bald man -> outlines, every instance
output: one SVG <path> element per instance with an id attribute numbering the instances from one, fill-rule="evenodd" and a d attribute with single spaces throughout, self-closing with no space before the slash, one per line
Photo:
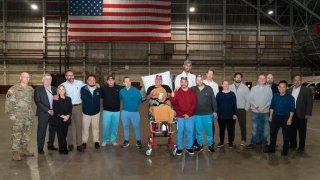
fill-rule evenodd
<path id="1" fill-rule="evenodd" d="M 12 143 L 11 147 L 12 155 L 12 160 L 16 161 L 20 161 L 22 156 L 29 157 L 35 155 L 27 150 L 28 144 L 31 138 L 31 133 L 33 121 L 33 116 L 32 103 L 33 95 L 34 91 L 32 87 L 28 85 L 30 79 L 30 75 L 24 71 L 20 76 L 20 83 L 13 86 L 8 90 L 6 97 L 5 107 L 5 111 L 9 119 L 12 123 L 12 139 L 11 137 Z"/>

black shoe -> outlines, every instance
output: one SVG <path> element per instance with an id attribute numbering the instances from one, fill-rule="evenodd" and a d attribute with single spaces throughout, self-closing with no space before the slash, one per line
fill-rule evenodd
<path id="1" fill-rule="evenodd" d="M 201 146 L 202 145 L 198 146 L 195 150 L 195 152 L 201 152 L 203 149 L 203 145 Z"/>
<path id="2" fill-rule="evenodd" d="M 63 154 L 64 152 L 64 148 L 60 148 L 59 146 L 59 154 Z"/>
<path id="3" fill-rule="evenodd" d="M 288 152 L 286 152 L 282 151 L 281 156 L 287 156 L 288 154 Z"/>
<path id="4" fill-rule="evenodd" d="M 187 153 L 190 155 L 194 155 L 194 150 L 192 149 L 186 149 Z"/>
<path id="5" fill-rule="evenodd" d="M 221 142 L 216 146 L 219 148 L 223 148 L 224 147 L 224 143 L 221 143 Z"/>
<path id="6" fill-rule="evenodd" d="M 269 148 L 265 150 L 264 153 L 275 153 L 275 149 L 273 148 Z"/>
<path id="7" fill-rule="evenodd" d="M 69 151 L 73 151 L 74 147 L 74 145 L 69 145 L 68 148 Z"/>
<path id="8" fill-rule="evenodd" d="M 297 146 L 291 145 L 290 144 L 289 149 L 293 150 L 297 149 Z"/>
<path id="9" fill-rule="evenodd" d="M 99 149 L 100 147 L 100 146 L 99 142 L 95 142 L 95 149 Z"/>
<path id="10" fill-rule="evenodd" d="M 47 148 L 48 150 L 57 151 L 59 149 L 53 146 L 48 146 Z"/>
<path id="11" fill-rule="evenodd" d="M 87 147 L 87 143 L 83 143 L 82 145 L 85 150 Z"/>
<path id="12" fill-rule="evenodd" d="M 195 139 L 193 145 L 194 148 L 197 148 L 201 145 L 198 144 L 197 139 Z"/>
<path id="13" fill-rule="evenodd" d="M 234 148 L 234 146 L 232 142 L 229 142 L 229 148 Z"/>
<path id="14" fill-rule="evenodd" d="M 300 153 L 303 153 L 304 152 L 304 148 L 300 148 L 300 147 L 296 150 Z"/>
<path id="15" fill-rule="evenodd" d="M 120 147 L 125 148 L 129 147 L 129 141 L 125 140 L 123 143 L 124 144 Z"/>
<path id="16" fill-rule="evenodd" d="M 140 149 L 142 148 L 142 145 L 140 140 L 138 140 L 136 144 L 137 148 Z"/>
<path id="17" fill-rule="evenodd" d="M 68 149 L 66 148 L 63 149 L 63 154 L 66 154 L 64 155 L 68 154 Z"/>
<path id="18" fill-rule="evenodd" d="M 44 150 L 42 149 L 38 149 L 38 154 L 44 154 Z"/>
<path id="19" fill-rule="evenodd" d="M 77 150 L 80 152 L 84 152 L 84 148 L 81 144 L 80 146 L 77 146 Z"/>
<path id="20" fill-rule="evenodd" d="M 208 145 L 208 150 L 211 152 L 215 152 L 214 145 L 210 145 L 209 147 Z"/>
<path id="21" fill-rule="evenodd" d="M 183 151 L 184 150 L 179 150 L 179 148 L 176 152 L 177 157 L 178 156 L 181 156 Z"/>
<path id="22" fill-rule="evenodd" d="M 247 145 L 246 148 L 248 149 L 252 149 L 256 146 L 255 145 L 251 143 L 252 144 Z"/>

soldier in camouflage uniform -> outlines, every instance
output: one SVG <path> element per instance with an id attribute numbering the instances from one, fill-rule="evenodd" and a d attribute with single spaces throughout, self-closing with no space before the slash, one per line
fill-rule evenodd
<path id="1" fill-rule="evenodd" d="M 11 87 L 8 91 L 6 97 L 5 108 L 5 112 L 8 114 L 9 118 L 12 122 L 12 137 L 11 141 L 12 145 L 11 147 L 12 153 L 12 160 L 16 161 L 20 161 L 22 156 L 29 157 L 35 155 L 27 150 L 28 143 L 31 138 L 31 133 L 33 121 L 33 116 L 32 103 L 33 95 L 34 91 L 32 87 L 28 86 L 30 79 L 30 75 L 24 71 L 20 76 L 20 83 Z"/>

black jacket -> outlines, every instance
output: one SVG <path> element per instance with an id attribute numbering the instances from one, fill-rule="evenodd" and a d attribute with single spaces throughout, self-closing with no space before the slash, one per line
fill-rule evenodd
<path id="1" fill-rule="evenodd" d="M 313 103 L 313 97 L 311 89 L 310 89 L 307 87 L 301 86 L 301 88 L 298 97 L 296 101 L 296 113 L 295 111 L 296 116 L 300 119 L 305 119 L 306 114 L 307 115 L 311 116 L 312 115 Z M 290 95 L 292 95 L 293 88 L 291 88 L 287 90 Z"/>
<path id="2" fill-rule="evenodd" d="M 71 98 L 66 96 L 65 99 L 63 99 L 59 97 L 59 100 L 54 100 L 53 103 L 53 107 L 54 115 L 51 121 L 51 124 L 55 126 L 67 125 L 71 125 L 72 106 Z M 70 117 L 68 121 L 65 122 L 64 123 L 63 118 L 59 117 L 62 115 L 70 115 Z"/>
<path id="3" fill-rule="evenodd" d="M 40 86 L 36 88 L 34 94 L 34 100 L 37 107 L 36 114 L 37 116 L 46 117 L 50 117 L 50 114 L 48 112 L 50 109 L 50 105 L 47 93 L 44 86 Z M 56 87 L 51 86 L 51 92 L 53 96 L 56 95 L 57 89 Z"/>

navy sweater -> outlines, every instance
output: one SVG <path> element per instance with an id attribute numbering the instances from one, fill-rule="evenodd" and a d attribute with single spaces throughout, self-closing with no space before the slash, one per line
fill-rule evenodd
<path id="1" fill-rule="evenodd" d="M 87 85 L 83 87 L 82 87 L 80 92 L 82 101 L 82 109 L 84 114 L 89 116 L 98 114 L 100 111 L 100 106 L 101 90 L 100 88 L 96 88 L 93 93 L 92 95 Z"/>
<path id="2" fill-rule="evenodd" d="M 233 119 L 233 115 L 235 115 L 237 114 L 237 110 L 236 97 L 234 93 L 234 92 L 231 91 L 227 93 L 225 93 L 221 91 L 217 94 L 216 99 L 217 100 L 218 116 L 219 119 Z"/>

